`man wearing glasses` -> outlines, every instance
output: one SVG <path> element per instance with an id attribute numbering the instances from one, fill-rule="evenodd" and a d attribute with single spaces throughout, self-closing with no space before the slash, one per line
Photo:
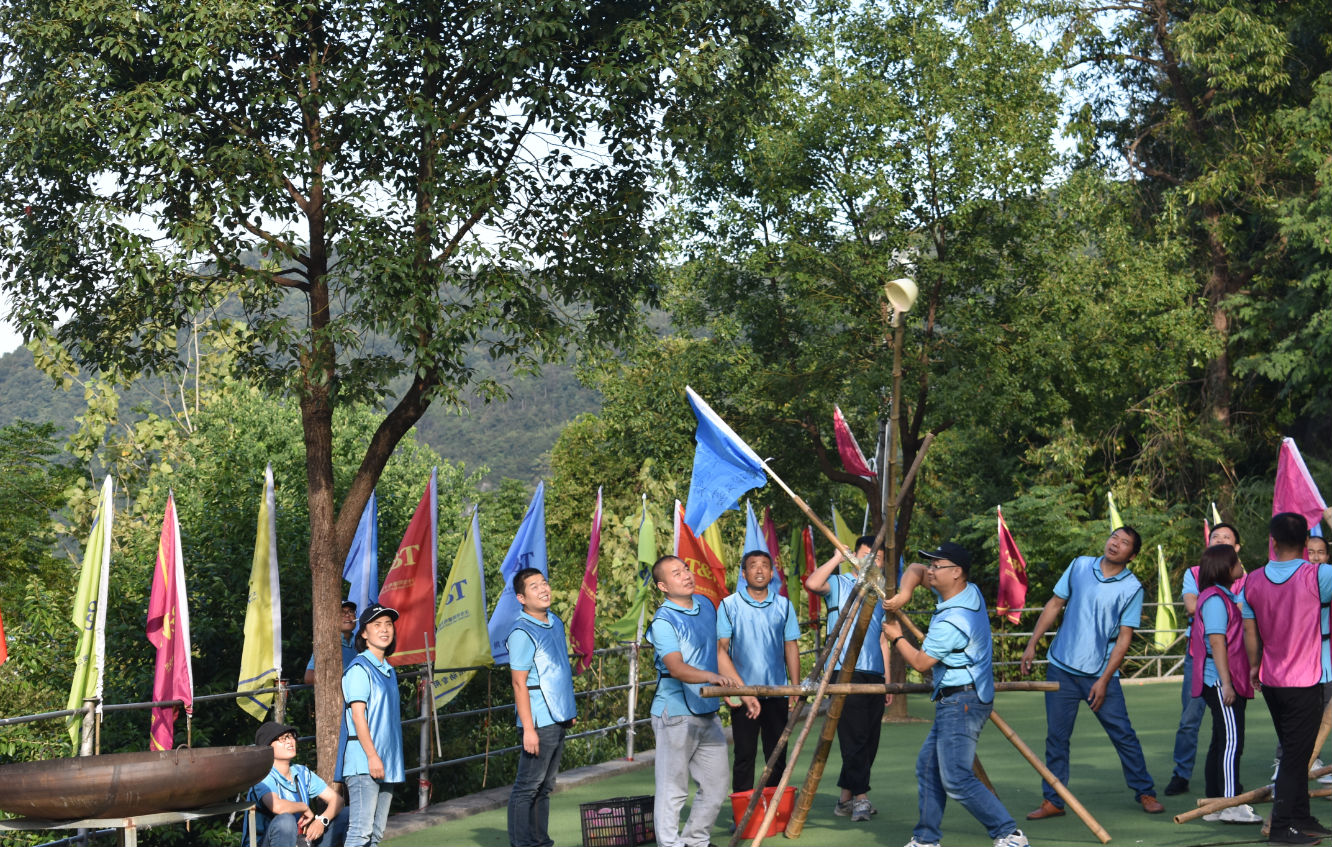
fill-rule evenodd
<path id="1" fill-rule="evenodd" d="M 342 603 L 341 636 L 341 643 L 343 666 L 344 671 L 356 657 L 358 653 L 353 644 L 353 635 L 357 625 L 357 604 L 348 600 Z M 313 685 L 315 681 L 314 664 L 314 658 L 312 654 L 307 666 L 304 677 L 304 684 Z"/>

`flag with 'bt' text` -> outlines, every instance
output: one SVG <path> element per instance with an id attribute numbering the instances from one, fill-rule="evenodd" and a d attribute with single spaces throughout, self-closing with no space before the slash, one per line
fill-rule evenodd
<path id="1" fill-rule="evenodd" d="M 493 658 L 498 665 L 510 661 L 506 642 L 521 611 L 512 583 L 518 571 L 531 567 L 536 569 L 549 579 L 544 512 L 544 481 L 540 481 L 522 521 L 501 565 L 502 591 L 488 622 L 488 634 Z"/>
<path id="2" fill-rule="evenodd" d="M 147 638 L 157 648 L 152 698 L 155 702 L 181 700 L 185 713 L 192 714 L 192 694 L 193 690 L 188 609 L 179 526 L 173 495 L 168 494 L 152 583 L 146 629 Z M 177 707 L 172 705 L 152 708 L 150 750 L 173 750 Z"/>
<path id="3" fill-rule="evenodd" d="M 725 569 L 710 548 L 693 534 L 684 518 L 684 511 L 677 500 L 676 505 L 675 534 L 675 555 L 687 564 L 693 574 L 695 582 L 695 593 L 704 595 L 717 606 L 729 592 L 726 586 Z"/>
<path id="4" fill-rule="evenodd" d="M 409 524 L 379 593 L 379 604 L 400 613 L 395 625 L 396 651 L 386 660 L 393 666 L 429 663 L 435 644 L 435 625 L 437 570 L 437 469 L 432 469 L 428 484 Z"/>
<path id="5" fill-rule="evenodd" d="M 575 605 L 570 627 L 570 646 L 577 659 L 574 668 L 574 674 L 581 674 L 590 664 L 594 648 L 594 633 L 602 510 L 602 494 L 599 486 L 597 496 L 597 502 L 593 518 L 584 576 Z"/>
<path id="6" fill-rule="evenodd" d="M 697 538 L 725 511 L 739 509 L 738 497 L 748 491 L 766 485 L 767 476 L 760 458 L 711 408 L 692 388 L 686 386 L 687 397 L 697 419 L 696 448 L 687 502 L 685 521 Z"/>
<path id="7" fill-rule="evenodd" d="M 1321 521 L 1326 504 L 1293 439 L 1286 436 L 1282 441 L 1279 451 L 1272 510 L 1273 515 L 1292 511 L 1305 517 L 1311 535 L 1322 536 Z M 1269 540 L 1269 556 L 1275 556 L 1275 549 Z"/>
<path id="8" fill-rule="evenodd" d="M 655 531 L 655 525 L 647 511 L 646 494 L 644 494 L 639 531 L 637 556 L 640 568 L 640 583 L 627 612 L 621 619 L 608 626 L 607 630 L 613 638 L 619 641 L 641 640 L 641 634 L 646 615 L 647 605 L 653 586 L 651 568 L 658 558 Z"/>
<path id="9" fill-rule="evenodd" d="M 486 597 L 478 513 L 474 508 L 468 530 L 455 555 L 445 590 L 436 613 L 436 643 L 438 647 L 434 659 L 436 672 L 433 676 L 432 690 L 436 708 L 453 700 L 475 674 L 477 670 L 453 670 L 492 664 L 486 621 Z"/>
<path id="10" fill-rule="evenodd" d="M 113 483 L 109 474 L 104 480 L 99 497 L 96 514 L 85 551 L 71 618 L 79 633 L 72 684 L 66 707 L 70 711 L 82 708 L 87 700 L 94 700 L 99 711 L 103 692 L 103 673 L 105 662 L 105 615 L 107 606 L 113 517 Z M 79 735 L 84 716 L 74 715 L 66 719 L 74 756 L 80 752 Z"/>
<path id="11" fill-rule="evenodd" d="M 873 479 L 876 475 L 874 470 L 869 466 L 859 445 L 851 431 L 839 407 L 834 405 L 834 433 L 839 455 L 843 466 L 846 471 L 866 479 Z"/>
<path id="12" fill-rule="evenodd" d="M 996 614 L 1006 618 L 1011 623 L 1018 623 L 1021 609 L 1025 606 L 1028 586 L 1027 567 L 1024 557 L 1003 518 L 1001 508 L 997 506 L 999 563 L 1000 567 L 999 584 L 996 606 Z"/>
<path id="13" fill-rule="evenodd" d="M 281 659 L 282 632 L 279 575 L 277 552 L 275 496 L 272 469 L 270 464 L 266 469 L 264 491 L 259 510 L 244 626 L 244 643 L 237 691 L 241 693 L 276 686 L 282 672 Z M 235 702 L 258 721 L 266 721 L 277 693 L 271 692 L 242 696 Z"/>
<path id="14" fill-rule="evenodd" d="M 1158 651 L 1163 652 L 1171 647 L 1175 640 L 1178 624 L 1173 603 L 1173 593 L 1162 547 L 1158 544 L 1158 591 L 1154 645 Z"/>

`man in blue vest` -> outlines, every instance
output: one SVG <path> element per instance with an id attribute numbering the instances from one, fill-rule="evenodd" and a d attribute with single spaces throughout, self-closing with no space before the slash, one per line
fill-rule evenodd
<path id="1" fill-rule="evenodd" d="M 517 775 L 508 803 L 508 831 L 511 847 L 551 847 L 554 843 L 548 834 L 549 801 L 559 770 L 566 731 L 573 724 L 576 713 L 571 669 L 564 623 L 551 609 L 551 590 L 546 578 L 537 568 L 523 568 L 513 578 L 513 590 L 522 609 L 507 642 L 514 696 L 522 743 Z"/>
<path id="2" fill-rule="evenodd" d="M 885 616 L 882 632 L 908 664 L 921 673 L 933 669 L 935 720 L 917 758 L 916 768 L 919 796 L 919 820 L 906 847 L 940 847 L 942 818 L 948 798 L 955 798 L 984 826 L 995 847 L 1028 847 L 1028 840 L 998 798 L 978 778 L 972 768 L 979 735 L 993 708 L 992 638 L 987 610 L 979 588 L 969 582 L 971 559 L 969 550 L 947 541 L 932 552 L 919 551 L 930 564 L 913 563 L 905 569 L 898 594 L 883 603 L 890 612 L 901 608 L 921 582 L 935 594 L 937 605 L 922 645 L 916 649 L 903 635 L 899 621 Z"/>
<path id="3" fill-rule="evenodd" d="M 725 597 L 718 610 L 717 621 L 718 650 L 730 657 L 740 677 L 746 685 L 781 685 L 798 682 L 800 678 L 798 619 L 789 599 L 770 589 L 773 573 L 772 559 L 768 553 L 757 550 L 744 553 L 741 567 L 748 586 Z M 755 719 L 737 707 L 732 713 L 734 760 L 732 771 L 732 792 L 754 790 L 755 757 L 761 734 L 765 759 L 771 756 L 785 727 L 792 698 L 780 697 L 758 698 L 760 713 Z M 770 777 L 768 786 L 776 786 L 785 768 L 784 751 Z"/>
<path id="4" fill-rule="evenodd" d="M 656 742 L 654 826 L 658 847 L 707 847 L 716 817 L 727 795 L 727 745 L 718 714 L 720 699 L 700 696 L 702 685 L 737 687 L 742 684 L 728 655 L 718 652 L 716 610 L 709 598 L 694 595 L 695 581 L 688 565 L 676 556 L 667 555 L 653 564 L 653 580 L 665 596 L 647 633 L 654 650 L 658 681 L 650 712 Z M 688 784 L 691 777 L 698 786 L 685 827 L 681 830 L 678 816 L 688 796 Z M 755 697 L 744 697 L 744 704 L 754 718 L 760 709 Z"/>
<path id="5" fill-rule="evenodd" d="M 868 797 L 870 775 L 878 752 L 885 702 L 884 694 L 853 694 L 846 695 L 837 733 L 842 764 L 838 780 L 840 795 L 834 807 L 834 815 L 850 816 L 853 822 L 866 822 L 877 812 Z M 827 627 L 830 634 L 836 625 L 842 607 L 848 603 L 859 572 L 860 563 L 873 547 L 874 536 L 864 536 L 856 540 L 852 574 L 839 574 L 835 571 L 843 559 L 839 552 L 806 578 L 806 590 L 823 597 L 827 608 Z M 866 602 L 874 605 L 874 611 L 851 677 L 851 683 L 884 684 L 886 663 L 886 643 L 880 634 L 884 611 L 883 606 L 867 596 Z M 840 671 L 850 644 L 849 635 L 835 664 L 835 669 Z M 884 562 L 881 549 L 876 555 L 880 568 Z"/>
<path id="6" fill-rule="evenodd" d="M 1048 650 L 1047 679 L 1059 683 L 1059 690 L 1045 693 L 1047 722 L 1046 763 L 1052 773 L 1066 785 L 1069 777 L 1069 742 L 1081 702 L 1087 702 L 1117 750 L 1125 780 L 1144 811 L 1154 815 L 1165 810 L 1156 798 L 1153 780 L 1147 769 L 1140 743 L 1129 719 L 1118 674 L 1135 629 L 1141 622 L 1144 588 L 1128 567 L 1141 548 L 1140 536 L 1132 527 L 1121 527 L 1110 534 L 1101 557 L 1083 556 L 1073 560 L 1055 585 L 1054 595 L 1044 606 L 1020 661 L 1023 675 L 1031 673 L 1037 645 L 1063 611 L 1063 620 Z M 1029 821 L 1065 815 L 1061 799 L 1048 783 L 1043 783 L 1043 804 L 1026 816 Z"/>
<path id="7" fill-rule="evenodd" d="M 283 845 L 306 844 L 316 847 L 341 847 L 347 831 L 348 814 L 339 791 L 305 766 L 294 763 L 297 750 L 297 731 L 295 727 L 268 720 L 255 732 L 255 746 L 273 748 L 274 763 L 267 776 L 250 790 L 246 799 L 255 803 L 256 839 L 260 847 L 279 847 Z M 311 805 L 315 800 L 322 801 L 322 813 L 316 813 Z"/>

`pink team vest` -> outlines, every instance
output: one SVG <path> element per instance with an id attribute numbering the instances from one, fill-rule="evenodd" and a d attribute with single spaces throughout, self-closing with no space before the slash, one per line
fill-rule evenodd
<path id="1" fill-rule="evenodd" d="M 1208 655 L 1207 640 L 1201 615 L 1202 602 L 1213 596 L 1220 596 L 1224 602 L 1227 613 L 1227 622 L 1225 636 L 1228 665 L 1232 686 L 1237 696 L 1250 700 L 1254 693 L 1249 677 L 1250 666 L 1243 642 L 1242 621 L 1240 610 L 1234 601 L 1218 586 L 1210 586 L 1198 596 L 1198 612 L 1193 621 L 1189 644 L 1189 649 L 1193 662 L 1191 686 L 1191 696 L 1196 697 L 1200 696 L 1204 687 L 1205 661 Z"/>
<path id="2" fill-rule="evenodd" d="M 1245 599 L 1254 613 L 1257 627 L 1263 643 L 1260 683 L 1276 687 L 1310 687 L 1320 682 L 1321 674 L 1320 598 L 1316 566 L 1304 561 L 1285 583 L 1276 584 L 1268 580 L 1264 566 L 1249 574 L 1244 587 Z"/>

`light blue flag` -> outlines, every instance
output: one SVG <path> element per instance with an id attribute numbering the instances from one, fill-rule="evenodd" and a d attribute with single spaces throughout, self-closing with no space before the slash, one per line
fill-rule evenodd
<path id="1" fill-rule="evenodd" d="M 746 530 L 736 589 L 737 593 L 748 585 L 743 572 L 743 556 L 749 552 L 760 551 L 773 555 L 761 528 L 755 512 L 750 503 L 746 500 Z M 772 580 L 768 588 L 774 592 L 779 592 L 782 584 L 780 569 L 774 567 Z"/>
<path id="2" fill-rule="evenodd" d="M 502 591 L 488 623 L 488 629 L 492 656 L 496 664 L 506 663 L 509 659 L 506 643 L 521 610 L 512 587 L 512 579 L 517 572 L 525 568 L 535 568 L 548 577 L 544 508 L 544 480 L 538 486 L 521 524 L 501 566 Z"/>
<path id="3" fill-rule="evenodd" d="M 377 529 L 378 515 L 376 494 L 374 489 L 364 508 L 344 566 L 343 578 L 351 584 L 346 600 L 356 604 L 359 613 L 378 601 L 379 587 L 377 553 Z"/>
<path id="4" fill-rule="evenodd" d="M 698 421 L 695 439 L 697 443 L 684 521 L 699 537 L 725 511 L 739 508 L 738 497 L 748 491 L 766 485 L 767 479 L 761 459 L 708 405 L 692 388 L 686 386 L 687 396 Z"/>

